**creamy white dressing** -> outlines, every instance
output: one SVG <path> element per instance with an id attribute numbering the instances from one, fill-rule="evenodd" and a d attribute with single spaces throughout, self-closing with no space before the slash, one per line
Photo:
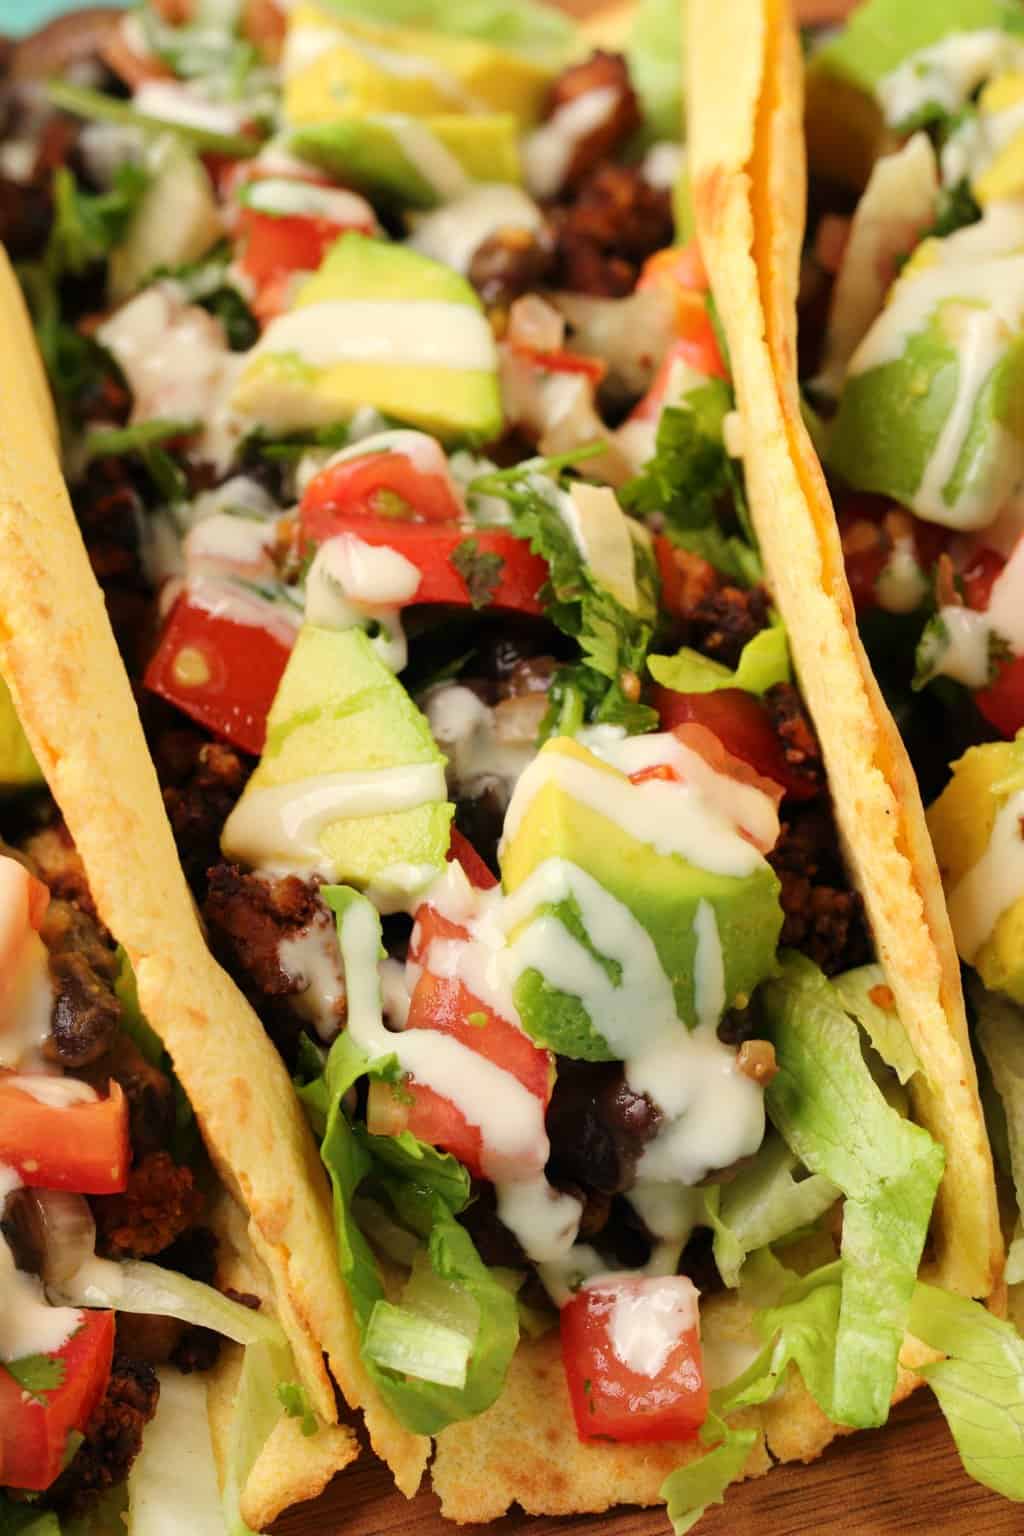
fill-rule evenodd
<path id="1" fill-rule="evenodd" d="M 663 855 L 678 854 L 696 867 L 739 879 L 750 875 L 764 863 L 756 847 L 738 830 L 737 819 L 741 817 L 744 825 L 763 824 L 770 801 L 762 792 L 717 773 L 699 755 L 682 746 L 666 733 L 685 758 L 686 782 L 676 783 L 654 780 L 638 784 L 625 783 L 620 775 L 558 752 L 541 753 L 522 774 L 508 809 L 503 832 L 504 844 L 514 838 L 533 799 L 547 783 L 555 783 L 569 796 L 620 827 L 625 833 Z M 655 763 L 674 763 L 667 746 Z M 649 743 L 650 737 L 631 739 Z"/>
<path id="2" fill-rule="evenodd" d="M 1024 789 L 1010 796 L 995 817 L 988 846 L 980 859 L 961 879 L 948 896 L 948 908 L 959 954 L 969 964 L 992 935 L 1000 918 L 1024 893 Z"/>
<path id="3" fill-rule="evenodd" d="M 972 32 L 957 31 L 949 33 L 937 43 L 918 51 L 877 82 L 876 95 L 889 126 L 898 127 L 926 107 L 936 106 L 950 115 L 963 107 L 978 87 L 995 74 L 1024 68 L 1024 46 L 1007 32 L 997 29 L 986 29 Z"/>
<path id="4" fill-rule="evenodd" d="M 945 644 L 932 667 L 932 675 L 949 676 L 973 689 L 982 688 L 990 681 L 993 641 L 1008 647 L 1013 656 L 1024 654 L 1024 538 L 1019 538 L 1006 564 L 993 583 L 987 610 L 978 611 L 959 605 L 946 605 L 938 611 L 945 630 Z"/>
<path id="5" fill-rule="evenodd" d="M 1024 99 L 998 112 L 984 111 L 967 115 L 943 143 L 940 158 L 943 184 L 953 188 L 965 179 L 974 186 L 996 159 L 1024 130 Z"/>
<path id="6" fill-rule="evenodd" d="M 252 517 L 240 516 L 224 511 L 214 511 L 197 523 L 186 536 L 184 548 L 188 562 L 213 561 L 237 567 L 250 567 L 257 571 L 269 574 L 274 570 L 269 555 L 275 536 L 275 523 Z"/>
<path id="7" fill-rule="evenodd" d="M 483 182 L 473 185 L 452 201 L 432 212 L 411 217 L 413 231 L 407 242 L 411 247 L 465 275 L 476 251 L 492 234 L 505 229 L 536 231 L 542 226 L 542 214 L 536 203 L 520 188 L 512 184 Z"/>
<path id="8" fill-rule="evenodd" d="M 470 305 L 433 300 L 351 300 L 337 299 L 304 306 L 274 319 L 249 358 L 295 352 L 308 367 L 327 368 L 346 363 L 420 367 L 442 370 L 491 371 L 497 367 L 497 353 L 492 333 L 483 314 Z"/>
<path id="9" fill-rule="evenodd" d="M 293 644 L 302 620 L 301 608 L 285 599 L 278 600 L 242 584 L 246 578 L 231 572 L 221 575 L 198 571 L 188 577 L 185 586 L 190 604 L 216 617 L 229 620 L 243 626 L 264 628 L 290 648 Z"/>
<path id="10" fill-rule="evenodd" d="M 506 741 L 501 738 L 496 712 L 467 687 L 456 683 L 443 685 L 432 690 L 420 701 L 433 737 L 447 758 L 449 785 L 460 796 L 474 798 L 489 788 L 498 794 L 504 808 L 508 803 L 519 777 L 536 756 L 536 744 L 531 741 Z"/>
<path id="11" fill-rule="evenodd" d="M 502 1183 L 497 1188 L 497 1211 L 499 1218 L 518 1240 L 532 1261 L 539 1264 L 555 1263 L 572 1250 L 579 1228 L 583 1207 L 577 1198 L 555 1190 L 540 1173 L 533 1179 Z"/>
<path id="12" fill-rule="evenodd" d="M 159 417 L 201 423 L 196 443 L 199 452 L 223 470 L 230 463 L 243 429 L 231 412 L 227 401 L 245 355 L 230 353 L 221 323 L 199 306 L 186 303 L 175 283 L 162 281 L 148 287 L 111 315 L 97 331 L 97 339 L 113 354 L 126 377 L 133 394 L 132 423 Z"/>
<path id="13" fill-rule="evenodd" d="M 15 1074 L 5 1078 L 5 1085 L 16 1089 L 32 1098 L 37 1102 L 52 1108 L 66 1108 L 77 1104 L 97 1102 L 99 1096 L 91 1086 L 84 1082 L 70 1077 L 50 1076 L 38 1074 Z"/>
<path id="14" fill-rule="evenodd" d="M 523 161 L 526 184 L 532 195 L 542 200 L 554 197 L 564 183 L 579 145 L 606 123 L 616 109 L 619 94 L 613 86 L 599 86 L 583 93 L 556 109 L 552 116 L 529 135 L 523 147 Z"/>
<path id="15" fill-rule="evenodd" d="M 434 801 L 444 802 L 447 794 L 442 764 L 432 762 L 403 765 L 366 772 L 337 772 L 304 778 L 293 783 L 249 789 L 233 810 L 223 828 L 222 847 L 228 857 L 238 859 L 254 867 L 278 865 L 285 859 L 300 867 L 330 871 L 319 838 L 333 821 L 403 811 Z"/>
<path id="16" fill-rule="evenodd" d="M 913 535 L 909 533 L 895 539 L 889 556 L 876 582 L 875 593 L 879 606 L 888 612 L 899 614 L 911 613 L 923 602 L 929 591 L 929 582 L 918 561 Z"/>
<path id="17" fill-rule="evenodd" d="M 50 1034 L 54 1000 L 54 989 L 50 975 L 46 948 L 36 932 L 30 930 L 25 936 L 16 963 L 0 981 L 0 1068 L 16 1069 L 24 1065 L 34 1066 L 41 1061 L 41 1047 Z M 0 869 L 6 861 L 0 859 Z"/>
<path id="18" fill-rule="evenodd" d="M 349 532 L 325 540 L 318 550 L 306 578 L 305 611 L 306 622 L 326 628 L 376 627 L 370 643 L 386 666 L 396 673 L 403 669 L 407 660 L 406 640 L 399 616 L 399 608 L 414 598 L 422 577 L 418 568 L 397 550 L 385 545 L 371 545 Z"/>
<path id="19" fill-rule="evenodd" d="M 643 177 L 650 185 L 660 189 L 672 191 L 679 183 L 686 167 L 686 151 L 683 145 L 669 140 L 662 140 L 652 144 L 645 154 L 642 164 Z"/>
<path id="20" fill-rule="evenodd" d="M 630 1371 L 652 1379 L 658 1376 L 685 1333 L 699 1328 L 698 1293 L 687 1276 L 639 1278 L 610 1275 L 586 1281 L 586 1289 L 609 1291 L 614 1297 L 608 1321 L 609 1338 L 614 1355 Z"/>
<path id="21" fill-rule="evenodd" d="M 334 1039 L 344 1021 L 345 987 L 340 965 L 336 935 L 333 923 L 311 925 L 306 931 L 283 939 L 278 946 L 279 963 L 286 976 L 301 983 L 303 990 L 291 999 L 297 1010 L 312 1022 L 319 1038 L 326 1043 Z"/>
<path id="22" fill-rule="evenodd" d="M 376 219 L 370 204 L 358 194 L 343 188 L 327 187 L 301 179 L 278 177 L 267 177 L 247 184 L 243 201 L 250 208 L 273 215 L 323 219 L 339 226 L 372 232 L 376 227 Z"/>
<path id="23" fill-rule="evenodd" d="M 5 1240 L 0 1235 L 0 1362 L 9 1362 L 31 1355 L 52 1353 L 61 1349 L 82 1323 L 82 1314 L 78 1309 L 50 1306 L 45 1299 L 42 1284 L 37 1277 L 19 1271 L 16 1267 L 12 1252 Z"/>
<path id="24" fill-rule="evenodd" d="M 397 428 L 371 432 L 357 437 L 345 447 L 331 454 L 322 465 L 322 469 L 330 469 L 344 462 L 363 459 L 369 456 L 391 454 L 406 457 L 422 475 L 434 475 L 446 480 L 457 502 L 461 502 L 461 492 L 452 479 L 445 453 L 438 440 L 424 432 L 406 428 Z"/>
<path id="25" fill-rule="evenodd" d="M 726 1003 L 724 964 L 721 942 L 714 908 L 704 899 L 698 903 L 694 918 L 694 930 L 696 937 L 696 948 L 694 960 L 694 978 L 695 1012 L 700 1026 L 715 1028 L 725 1009 Z"/>
<path id="26" fill-rule="evenodd" d="M 844 257 L 832 292 L 821 372 L 815 382 L 817 387 L 835 398 L 839 394 L 850 359 L 884 305 L 885 297 L 893 278 L 896 258 L 912 248 L 923 230 L 932 223 L 937 203 L 939 184 L 935 154 L 927 134 L 918 131 L 898 152 L 878 158 L 853 216 Z"/>
<path id="27" fill-rule="evenodd" d="M 450 200 L 460 195 L 469 184 L 469 179 L 461 164 L 443 142 L 418 118 L 401 114 L 367 114 L 367 121 L 382 125 L 389 131 L 406 160 L 441 200 Z"/>
<path id="28" fill-rule="evenodd" d="M 188 86 L 175 81 L 153 80 L 143 82 L 135 92 L 132 104 L 136 111 L 168 123 L 197 128 L 230 135 L 240 133 L 246 125 L 248 113 L 245 107 L 212 102 Z"/>

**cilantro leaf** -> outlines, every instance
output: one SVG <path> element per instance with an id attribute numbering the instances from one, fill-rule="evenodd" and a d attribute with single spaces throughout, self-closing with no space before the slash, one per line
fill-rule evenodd
<path id="1" fill-rule="evenodd" d="M 44 1393 L 58 1389 L 63 1383 L 66 1372 L 66 1365 L 63 1359 L 41 1354 L 33 1354 L 6 1363 L 4 1367 L 17 1383 L 39 1403 L 45 1403 Z"/>
<path id="2" fill-rule="evenodd" d="M 558 733 L 571 734 L 585 722 L 620 724 L 632 735 L 655 728 L 657 713 L 640 701 L 640 684 L 657 614 L 657 580 L 653 554 L 640 539 L 633 544 L 638 601 L 636 612 L 628 609 L 592 575 L 571 530 L 559 511 L 560 490 L 555 482 L 528 468 L 495 487 L 512 509 L 511 531 L 529 542 L 531 550 L 546 560 L 550 574 L 539 594 L 547 616 L 561 632 L 579 642 L 582 659 L 558 669 L 550 691 L 550 707 L 542 728 L 542 738 Z"/>
<path id="3" fill-rule="evenodd" d="M 468 537 L 457 544 L 450 557 L 451 563 L 462 577 L 466 585 L 473 609 L 477 610 L 490 604 L 499 585 L 505 562 L 504 557 L 495 552 L 481 551 L 476 537 Z"/>
<path id="4" fill-rule="evenodd" d="M 745 499 L 741 476 L 727 453 L 723 436 L 724 419 L 732 407 L 732 395 L 724 381 L 712 380 L 687 394 L 683 405 L 665 407 L 659 421 L 655 454 L 642 471 L 619 490 L 622 507 L 645 520 L 655 520 L 673 543 L 709 561 L 723 575 L 746 586 L 754 585 L 763 575 Z"/>
<path id="5" fill-rule="evenodd" d="M 288 1417 L 301 1419 L 301 1429 L 304 1436 L 309 1437 L 317 1432 L 318 1426 L 316 1417 L 309 1404 L 307 1394 L 301 1384 L 294 1382 L 282 1382 L 277 1385 L 277 1395 Z"/>
<path id="6" fill-rule="evenodd" d="M 127 162 L 119 166 L 110 190 L 100 193 L 90 193 L 80 187 L 71 171 L 64 167 L 57 169 L 53 182 L 54 220 L 45 258 L 50 273 L 55 278 L 65 273 L 79 275 L 93 265 L 101 262 L 124 237 L 149 183 L 149 177 L 141 166 Z"/>

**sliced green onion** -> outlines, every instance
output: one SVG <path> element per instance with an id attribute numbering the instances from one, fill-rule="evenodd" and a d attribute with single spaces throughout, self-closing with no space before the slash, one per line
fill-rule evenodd
<path id="1" fill-rule="evenodd" d="M 46 95 L 53 105 L 72 114 L 95 121 L 105 121 L 135 127 L 147 133 L 169 132 L 187 140 L 197 151 L 210 152 L 233 158 L 248 158 L 257 154 L 262 142 L 252 135 L 243 133 L 232 134 L 162 118 L 139 111 L 129 103 L 106 95 L 99 91 L 55 78 L 46 84 Z"/>
<path id="2" fill-rule="evenodd" d="M 103 428 L 89 430 L 84 441 L 84 453 L 88 460 L 111 455 L 116 456 L 132 453 L 180 437 L 188 436 L 199 430 L 200 424 L 197 420 L 155 419 L 119 428 Z"/>

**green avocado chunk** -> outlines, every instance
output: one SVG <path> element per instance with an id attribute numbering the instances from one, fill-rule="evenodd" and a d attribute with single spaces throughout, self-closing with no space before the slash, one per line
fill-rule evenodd
<path id="1" fill-rule="evenodd" d="M 446 200 L 446 188 L 429 174 L 432 140 L 469 180 L 520 184 L 522 178 L 517 119 L 511 114 L 449 115 L 416 118 L 386 115 L 347 117 L 298 127 L 289 135 L 291 151 L 369 195 L 382 198 L 402 208 L 433 208 Z M 426 142 L 427 156 L 415 153 L 417 141 Z"/>
<path id="2" fill-rule="evenodd" d="M 986 858 L 1000 812 L 1024 789 L 1024 732 L 1014 742 L 994 742 L 971 748 L 953 766 L 953 778 L 926 814 L 942 877 L 959 952 L 978 972 L 986 986 L 1024 1004 L 1024 893 L 1000 910 L 998 902 L 992 911 L 993 925 L 978 947 L 974 944 L 979 936 L 971 919 L 976 917 L 983 895 L 968 891 L 963 915 L 955 894 L 960 883 Z M 997 869 L 988 870 L 983 885 L 986 892 L 996 889 Z"/>
<path id="3" fill-rule="evenodd" d="M 17 716 L 12 699 L 5 683 L 0 678 L 0 793 L 41 785 L 45 782 Z"/>
<path id="4" fill-rule="evenodd" d="M 453 806 L 436 793 L 401 809 L 320 818 L 314 832 L 317 847 L 313 859 L 287 835 L 288 816 L 265 815 L 266 792 L 294 785 L 291 815 L 324 776 L 350 775 L 362 778 L 371 792 L 375 774 L 418 765 L 434 769 L 442 787 L 444 760 L 432 738 L 427 721 L 379 656 L 362 628 L 335 630 L 306 625 L 300 632 L 270 712 L 264 753 L 223 833 L 224 855 L 253 865 L 314 863 L 337 881 L 355 885 L 418 886 L 444 865 Z"/>
<path id="5" fill-rule="evenodd" d="M 1024 463 L 1024 338 L 1007 330 L 991 351 L 991 364 L 975 381 L 969 371 L 974 365 L 970 349 L 962 345 L 963 320 L 985 307 L 953 299 L 940 304 L 925 327 L 908 338 L 899 357 L 848 375 L 829 440 L 829 466 L 853 487 L 891 497 L 932 522 L 966 529 L 984 524 L 1018 481 Z M 956 433 L 951 452 L 944 436 L 948 427 Z M 962 373 L 974 397 L 962 398 Z M 886 324 L 884 311 L 876 325 Z"/>
<path id="6" fill-rule="evenodd" d="M 502 415 L 496 349 L 490 327 L 473 287 L 454 270 L 403 246 L 349 232 L 333 244 L 317 272 L 302 285 L 290 311 L 274 319 L 249 357 L 232 394 L 233 409 L 271 431 L 304 430 L 346 421 L 361 407 L 372 406 L 385 415 L 449 441 L 464 439 L 490 440 L 501 432 Z"/>
<path id="7" fill-rule="evenodd" d="M 547 860 L 563 860 L 578 866 L 621 905 L 624 925 L 633 919 L 648 933 L 673 992 L 677 1014 L 691 1028 L 699 1022 L 695 973 L 697 950 L 695 919 L 700 902 L 713 908 L 722 954 L 725 1008 L 742 1005 L 759 982 L 776 971 L 776 952 L 782 921 L 778 880 L 766 861 L 743 877 L 721 875 L 696 867 L 679 854 L 662 854 L 605 815 L 578 800 L 552 778 L 536 791 L 500 855 L 504 889 L 510 896 Z M 540 1042 L 563 1055 L 586 1060 L 612 1060 L 620 1057 L 596 1030 L 580 998 L 551 984 L 537 968 L 522 971 L 514 987 L 514 1000 L 525 1029 Z M 540 906 L 527 917 L 513 938 L 540 915 L 553 914 L 616 984 L 618 962 L 597 950 L 572 897 L 548 907 Z M 541 754 L 562 754 L 621 781 L 620 793 L 630 793 L 629 780 L 566 737 L 546 742 Z"/>

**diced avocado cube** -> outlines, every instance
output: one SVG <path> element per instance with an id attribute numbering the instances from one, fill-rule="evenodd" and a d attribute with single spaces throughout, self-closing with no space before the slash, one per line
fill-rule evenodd
<path id="1" fill-rule="evenodd" d="M 16 713 L 12 699 L 5 682 L 0 677 L 0 793 L 41 785 L 46 781 L 35 759 Z"/>
<path id="2" fill-rule="evenodd" d="M 977 970 L 986 986 L 1024 1004 L 1024 893 L 996 914 L 992 929 L 975 949 L 979 933 L 976 926 L 984 897 L 968 901 L 962 918 L 955 894 L 962 881 L 983 861 L 990 847 L 997 818 L 1010 799 L 1024 789 L 1024 733 L 1012 742 L 994 742 L 969 749 L 953 766 L 953 776 L 941 795 L 928 810 L 927 819 L 951 913 L 958 948 Z M 986 894 L 997 885 L 995 869 L 985 879 Z"/>
<path id="3" fill-rule="evenodd" d="M 484 441 L 499 435 L 502 420 L 496 349 L 491 331 L 474 289 L 459 273 L 408 248 L 348 232 L 333 245 L 317 273 L 303 285 L 290 311 L 273 321 L 248 360 L 236 384 L 232 401 L 235 411 L 271 430 L 300 430 L 347 420 L 365 405 L 449 441 L 467 437 Z"/>
<path id="4" fill-rule="evenodd" d="M 765 861 L 744 877 L 722 876 L 694 866 L 679 854 L 664 854 L 630 834 L 616 821 L 574 798 L 562 785 L 550 778 L 532 796 L 514 833 L 501 850 L 502 886 L 511 895 L 547 860 L 560 859 L 579 866 L 624 907 L 623 920 L 635 919 L 650 937 L 672 989 L 679 1018 L 692 1027 L 698 1023 L 695 920 L 699 903 L 706 901 L 714 911 L 722 953 L 726 1007 L 743 1002 L 759 982 L 774 971 L 782 918 L 777 877 Z M 516 982 L 514 997 L 524 1028 L 537 1040 L 564 1055 L 593 1060 L 616 1059 L 617 1055 L 596 1031 L 580 999 L 551 985 L 538 969 L 525 969 Z M 623 796 L 635 791 L 628 778 L 566 737 L 546 742 L 541 753 L 565 755 L 615 779 Z M 595 948 L 571 899 L 550 909 L 601 964 L 611 965 Z M 525 920 L 519 931 L 547 910 L 540 907 Z"/>
<path id="5" fill-rule="evenodd" d="M 334 774 L 373 775 L 380 771 L 415 765 L 436 766 L 442 785 L 444 760 L 433 739 L 426 720 L 360 628 L 337 630 L 303 626 L 269 713 L 265 751 L 223 833 L 224 854 L 248 863 L 276 862 L 283 866 L 295 863 L 295 848 L 285 839 L 279 849 L 266 850 L 264 830 L 257 828 L 261 858 L 254 857 L 251 827 L 263 791 L 294 784 L 298 797 L 305 782 Z M 364 887 L 401 868 L 441 868 L 447 852 L 453 807 L 443 798 L 431 798 L 407 808 L 382 813 L 346 816 L 326 823 L 319 830 L 318 843 L 323 865 L 334 880 Z"/>
<path id="6" fill-rule="evenodd" d="M 332 121 L 339 117 L 384 112 L 423 114 L 510 112 L 526 127 L 540 114 L 552 71 L 539 60 L 476 38 L 336 16 L 314 4 L 300 4 L 290 12 L 285 50 L 285 118 L 290 125 Z"/>
<path id="7" fill-rule="evenodd" d="M 292 151 L 366 194 L 408 208 L 431 208 L 449 199 L 461 180 L 520 184 L 522 177 L 517 119 L 511 114 L 451 115 L 420 117 L 380 114 L 346 118 L 300 126 L 288 138 Z"/>

